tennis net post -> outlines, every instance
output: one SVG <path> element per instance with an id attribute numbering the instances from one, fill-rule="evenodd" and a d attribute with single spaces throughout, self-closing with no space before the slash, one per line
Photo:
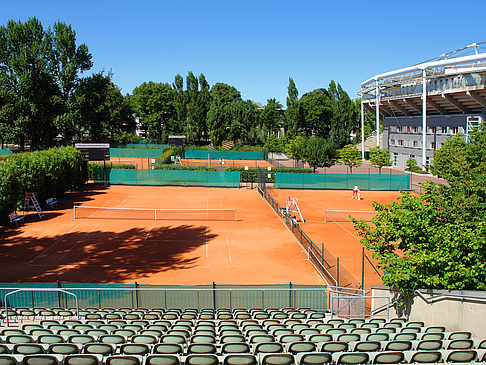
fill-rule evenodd
<path id="1" fill-rule="evenodd" d="M 365 211 L 343 210 L 324 210 L 324 223 L 337 222 L 349 222 L 351 221 L 350 217 L 354 218 L 359 220 L 362 219 L 366 221 L 369 221 L 378 214 L 376 211 Z"/>

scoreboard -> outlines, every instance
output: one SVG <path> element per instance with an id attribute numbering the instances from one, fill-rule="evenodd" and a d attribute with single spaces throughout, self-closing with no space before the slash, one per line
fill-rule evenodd
<path id="1" fill-rule="evenodd" d="M 82 155 L 82 158 L 87 161 L 103 161 L 110 160 L 110 143 L 76 143 L 75 148 L 79 149 Z"/>

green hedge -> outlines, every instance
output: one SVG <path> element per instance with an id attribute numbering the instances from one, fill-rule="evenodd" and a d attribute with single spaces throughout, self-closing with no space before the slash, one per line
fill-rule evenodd
<path id="1" fill-rule="evenodd" d="M 202 171 L 218 171 L 222 170 L 222 167 L 196 166 L 168 164 L 157 164 L 154 169 L 165 170 L 179 170 Z M 225 167 L 223 171 L 236 171 L 241 172 L 241 182 L 258 182 L 258 168 L 250 168 L 246 171 L 244 167 Z M 280 168 L 272 167 L 270 172 L 265 167 L 264 169 L 267 177 L 269 172 L 271 173 L 271 177 L 267 178 L 267 182 L 274 182 L 274 172 L 299 173 L 312 173 L 311 169 L 303 168 Z"/>
<path id="2" fill-rule="evenodd" d="M 80 152 L 73 147 L 62 147 L 36 152 L 14 154 L 7 159 L 0 161 L 0 220 L 4 222 L 8 221 L 8 215 L 13 212 L 22 205 L 25 191 L 37 193 L 38 200 L 42 204 L 48 197 L 61 197 L 66 191 L 77 189 L 85 182 L 85 171 L 83 171 L 83 161 Z"/>
<path id="3" fill-rule="evenodd" d="M 104 165 L 100 163 L 89 163 L 87 169 L 87 179 L 90 180 L 94 180 L 94 176 L 93 171 L 95 170 L 99 170 L 103 173 Z M 110 163 L 106 163 L 106 168 L 109 169 L 135 169 L 136 167 L 135 165 L 131 164 L 122 164 Z M 98 178 L 99 172 L 96 177 L 97 180 Z"/>

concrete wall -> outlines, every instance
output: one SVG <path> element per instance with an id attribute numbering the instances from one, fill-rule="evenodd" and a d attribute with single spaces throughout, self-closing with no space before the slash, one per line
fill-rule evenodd
<path id="1" fill-rule="evenodd" d="M 445 326 L 448 331 L 469 331 L 477 338 L 486 338 L 486 292 L 482 291 L 469 291 L 421 290 L 425 298 L 415 295 L 409 300 L 407 300 L 404 307 L 398 307 L 395 305 L 390 311 L 390 318 L 397 317 L 404 317 L 411 321 L 422 321 L 428 326 Z M 386 296 L 390 298 L 392 303 L 398 296 L 398 292 L 387 287 L 372 287 L 372 296 Z M 373 311 L 387 303 L 385 299 L 375 299 L 371 302 Z M 455 295 L 475 296 L 475 298 L 463 298 L 450 296 Z"/>

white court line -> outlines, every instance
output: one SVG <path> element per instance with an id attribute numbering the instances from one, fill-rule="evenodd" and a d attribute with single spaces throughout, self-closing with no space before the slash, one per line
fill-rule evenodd
<path id="1" fill-rule="evenodd" d="M 53 243 L 48 247 L 36 256 L 30 261 L 28 265 L 30 265 L 41 256 L 51 249 L 61 240 L 68 234 L 70 233 L 82 223 L 77 223 L 72 229 L 60 237 Z M 112 198 L 104 204 L 104 206 L 113 200 L 115 198 Z"/>
<path id="2" fill-rule="evenodd" d="M 155 224 L 156 221 L 155 218 L 150 228 L 145 237 L 144 241 L 147 241 L 148 236 L 149 236 L 151 231 L 153 228 Z"/>
<path id="3" fill-rule="evenodd" d="M 226 240 L 226 245 L 228 252 L 228 254 L 230 262 L 230 266 L 233 266 L 232 257 L 229 243 L 229 239 L 228 234 L 226 220 L 224 221 L 224 225 Z M 222 202 L 220 199 L 220 204 L 222 209 Z"/>

